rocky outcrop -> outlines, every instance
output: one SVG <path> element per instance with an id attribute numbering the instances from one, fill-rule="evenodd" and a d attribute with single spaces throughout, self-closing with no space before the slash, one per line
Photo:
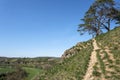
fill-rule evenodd
<path id="1" fill-rule="evenodd" d="M 78 53 L 79 53 L 80 50 L 87 47 L 87 46 L 92 44 L 84 42 L 80 42 L 75 45 L 77 46 L 74 46 L 71 48 L 65 51 L 63 55 L 60 57 L 63 59 L 68 58 Z"/>

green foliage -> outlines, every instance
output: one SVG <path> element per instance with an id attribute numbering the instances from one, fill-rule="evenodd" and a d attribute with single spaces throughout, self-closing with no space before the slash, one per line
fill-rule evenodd
<path id="1" fill-rule="evenodd" d="M 119 22 L 120 18 L 119 20 L 120 16 L 119 18 L 120 13 L 119 15 L 120 12 L 118 8 L 114 7 L 115 6 L 117 5 L 114 0 L 96 0 L 90 7 L 86 13 L 85 14 L 84 18 L 80 20 L 84 21 L 83 22 L 83 23 L 79 25 L 78 30 L 81 34 L 85 34 L 83 33 L 88 32 L 90 34 L 97 35 L 101 35 L 99 34 L 103 33 L 103 29 L 108 30 L 106 31 L 110 31 L 111 28 L 110 23 L 114 20 Z"/>
<path id="2" fill-rule="evenodd" d="M 24 80 L 25 77 L 27 77 L 27 75 L 26 71 L 25 71 L 19 67 L 18 66 L 15 70 L 14 68 L 14 71 L 5 73 L 1 73 L 0 76 L 0 80 Z M 8 71 L 9 71 L 9 70 L 8 69 Z"/>
<path id="3" fill-rule="evenodd" d="M 25 80 L 34 80 L 34 79 L 36 80 L 37 77 L 37 79 L 39 78 L 39 74 L 43 73 L 41 72 L 43 71 L 50 68 L 55 65 L 58 64 L 58 63 L 60 59 L 61 58 L 49 57 L 45 57 L 29 58 L 8 58 L 0 57 L 0 64 L 1 62 L 0 67 L 0 80 L 3 79 L 1 80 L 6 80 L 9 76 L 11 80 L 24 80 L 25 77 Z M 16 78 L 18 77 L 21 77 L 17 79 Z M 13 76 L 16 75 L 17 77 Z M 25 76 L 22 75 L 24 74 Z"/>

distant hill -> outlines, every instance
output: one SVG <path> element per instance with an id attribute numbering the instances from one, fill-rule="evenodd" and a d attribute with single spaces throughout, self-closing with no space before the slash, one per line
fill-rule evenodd
<path id="1" fill-rule="evenodd" d="M 26 58 L 12 57 L 0 57 L 0 66 L 9 66 L 13 65 L 11 66 L 21 65 L 23 67 L 30 67 L 43 68 L 45 69 L 53 66 L 57 64 L 60 59 L 61 58 L 55 57 L 40 57 L 30 58 Z"/>
<path id="2" fill-rule="evenodd" d="M 83 42 L 79 43 L 71 48 L 65 51 L 65 53 L 64 53 L 61 58 L 63 60 L 50 69 L 46 70 L 43 74 L 40 74 L 40 80 L 120 80 L 120 27 L 118 27 L 104 34 L 102 34 L 86 42 Z"/>

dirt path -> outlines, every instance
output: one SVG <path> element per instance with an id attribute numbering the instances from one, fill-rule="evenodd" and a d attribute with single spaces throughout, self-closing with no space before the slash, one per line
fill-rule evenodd
<path id="1" fill-rule="evenodd" d="M 88 68 L 84 77 L 83 80 L 93 80 L 95 78 L 92 76 L 93 68 L 93 67 L 97 61 L 96 53 L 97 55 L 96 50 L 100 48 L 98 47 L 95 39 L 93 39 L 93 48 L 94 48 L 92 53 L 91 54 L 89 63 Z"/>

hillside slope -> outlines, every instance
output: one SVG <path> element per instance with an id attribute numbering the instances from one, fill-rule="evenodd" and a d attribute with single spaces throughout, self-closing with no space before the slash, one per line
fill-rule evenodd
<path id="1" fill-rule="evenodd" d="M 40 75 L 40 80 L 120 80 L 120 28 L 115 28 L 115 29 L 109 32 L 96 37 L 96 38 L 93 39 L 86 42 L 79 43 L 75 46 L 65 51 L 65 52 L 62 56 L 62 61 L 51 69 L 48 70 L 44 73 Z"/>
<path id="2" fill-rule="evenodd" d="M 89 42 L 83 42 L 79 44 L 84 45 L 84 47 L 77 44 L 77 45 L 68 50 L 67 49 L 67 53 L 66 52 L 66 50 L 64 54 L 65 54 L 69 54 L 63 57 L 65 58 L 62 57 L 62 62 L 55 66 L 51 69 L 47 70 L 45 73 L 40 76 L 41 79 L 39 80 L 78 80 L 82 79 L 86 72 L 87 67 L 91 53 L 93 49 L 93 46 L 91 46 L 92 44 L 92 40 L 87 41 Z M 81 48 L 83 49 L 78 49 Z"/>
<path id="3" fill-rule="evenodd" d="M 103 77 L 107 80 L 120 80 L 120 27 L 119 27 L 117 28 L 116 28 L 113 30 L 105 34 L 99 35 L 101 36 L 96 37 L 97 43 L 100 48 L 101 49 L 97 50 L 97 57 L 99 57 L 99 60 L 98 58 L 102 72 L 101 73 L 102 75 L 100 76 L 99 74 L 99 78 L 102 77 Z"/>

